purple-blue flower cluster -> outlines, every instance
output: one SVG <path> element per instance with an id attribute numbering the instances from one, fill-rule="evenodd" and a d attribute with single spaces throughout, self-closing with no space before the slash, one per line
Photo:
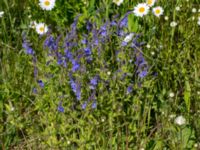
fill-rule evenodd
<path id="1" fill-rule="evenodd" d="M 61 39 L 62 39 L 60 35 L 55 38 L 57 36 L 49 33 L 46 38 L 43 44 L 44 49 L 48 49 L 48 56 L 56 60 L 57 64 L 56 65 L 62 68 L 62 72 L 70 75 L 64 77 L 69 81 L 68 84 L 70 87 L 71 92 L 78 101 L 73 102 L 73 105 L 77 105 L 81 104 L 81 108 L 86 109 L 89 105 L 91 109 L 97 108 L 99 92 L 100 87 L 99 89 L 98 85 L 106 83 L 105 90 L 109 87 L 112 82 L 110 79 L 114 79 L 114 76 L 122 81 L 131 81 L 131 83 L 126 83 L 126 88 L 125 93 L 130 94 L 133 90 L 133 81 L 134 71 L 139 78 L 144 78 L 148 73 L 148 65 L 146 60 L 141 49 L 142 43 L 137 41 L 141 35 L 134 33 L 130 33 L 127 27 L 128 25 L 128 19 L 129 11 L 122 19 L 118 19 L 118 16 L 115 16 L 113 20 L 107 20 L 100 25 L 97 25 L 94 21 L 88 20 L 86 22 L 85 31 L 79 33 L 77 28 L 79 16 L 78 15 L 75 19 L 69 30 L 67 30 L 64 40 L 63 39 L 64 43 L 61 43 Z M 34 52 L 26 40 L 23 45 L 26 50 L 27 54 L 34 54 Z M 64 107 L 59 103 L 57 110 L 60 112 L 64 112 Z M 38 85 L 42 88 L 45 86 L 44 82 L 41 80 L 37 80 Z M 126 36 L 131 34 L 130 40 L 125 40 Z M 115 74 L 115 72 L 119 71 L 120 77 Z M 113 72 L 113 74 L 108 73 L 105 72 Z M 107 77 L 105 77 L 105 74 L 108 74 Z M 47 62 L 50 64 L 51 60 Z M 109 88 L 110 91 L 113 90 Z"/>

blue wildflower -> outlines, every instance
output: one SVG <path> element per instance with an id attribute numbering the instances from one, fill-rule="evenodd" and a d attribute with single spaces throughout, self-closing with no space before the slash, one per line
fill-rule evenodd
<path id="1" fill-rule="evenodd" d="M 81 88 L 80 84 L 76 83 L 71 77 L 70 82 L 70 84 L 73 91 L 76 96 L 77 100 L 80 100 L 81 98 Z"/>
<path id="2" fill-rule="evenodd" d="M 93 26 L 91 22 L 89 21 L 87 21 L 86 25 L 86 29 L 88 30 L 89 33 L 91 31 Z"/>
<path id="3" fill-rule="evenodd" d="M 60 102 L 57 108 L 58 111 L 63 113 L 64 111 L 64 107 L 63 107 L 61 102 Z"/>
<path id="4" fill-rule="evenodd" d="M 81 40 L 82 45 L 83 44 L 87 44 L 88 42 L 89 41 L 85 38 Z"/>
<path id="5" fill-rule="evenodd" d="M 128 17 L 126 16 L 119 21 L 119 26 L 120 28 L 127 27 L 128 23 Z"/>
<path id="6" fill-rule="evenodd" d="M 92 104 L 92 109 L 95 109 L 97 106 L 97 102 L 95 100 Z"/>
<path id="7" fill-rule="evenodd" d="M 77 71 L 80 67 L 80 65 L 76 60 L 72 60 L 72 66 L 73 64 L 72 69 L 73 72 Z"/>
<path id="8" fill-rule="evenodd" d="M 124 46 L 122 47 L 127 46 L 127 42 L 123 41 L 122 40 L 121 46 Z"/>
<path id="9" fill-rule="evenodd" d="M 144 70 L 140 72 L 139 75 L 140 78 L 145 78 L 143 77 L 147 76 L 148 73 L 147 70 Z"/>
<path id="10" fill-rule="evenodd" d="M 49 38 L 48 36 L 44 42 L 44 47 L 47 47 L 51 50 L 56 50 L 57 49 L 57 45 L 55 40 L 54 40 L 53 36 L 49 36 Z"/>
<path id="11" fill-rule="evenodd" d="M 116 21 L 111 21 L 110 25 L 113 26 L 117 26 L 117 25 Z"/>
<path id="12" fill-rule="evenodd" d="M 120 38 L 121 37 L 125 35 L 125 32 L 123 30 L 119 29 L 117 30 L 117 34 Z"/>
<path id="13" fill-rule="evenodd" d="M 132 92 L 133 88 L 132 85 L 129 85 L 127 89 L 127 92 L 128 94 Z"/>
<path id="14" fill-rule="evenodd" d="M 87 105 L 87 101 L 83 103 L 81 107 L 83 108 L 81 109 L 86 109 Z"/>
<path id="15" fill-rule="evenodd" d="M 92 39 L 93 37 L 92 45 L 98 46 L 99 42 L 98 36 L 96 35 L 98 35 L 98 31 L 94 28 L 92 31 Z"/>
<path id="16" fill-rule="evenodd" d="M 66 48 L 65 51 L 65 57 L 71 61 L 73 60 L 73 56 L 71 52 L 70 53 L 69 49 Z"/>
<path id="17" fill-rule="evenodd" d="M 86 55 L 87 56 L 91 55 L 91 51 L 90 47 L 86 47 L 84 50 Z"/>
<path id="18" fill-rule="evenodd" d="M 44 84 L 42 80 L 38 80 L 38 83 L 41 88 L 45 87 L 44 86 Z"/>
<path id="19" fill-rule="evenodd" d="M 24 41 L 22 45 L 22 47 L 26 50 L 25 53 L 29 55 L 34 55 L 35 53 L 33 49 L 32 49 L 27 41 Z"/>
<path id="20" fill-rule="evenodd" d="M 37 94 L 37 89 L 35 88 L 33 88 L 32 92 L 35 94 Z"/>
<path id="21" fill-rule="evenodd" d="M 90 80 L 90 89 L 95 89 L 98 83 L 98 76 L 96 76 Z"/>
<path id="22" fill-rule="evenodd" d="M 101 25 L 99 32 L 102 37 L 106 37 L 107 35 L 107 26 L 108 22 L 106 22 L 102 27 Z"/>

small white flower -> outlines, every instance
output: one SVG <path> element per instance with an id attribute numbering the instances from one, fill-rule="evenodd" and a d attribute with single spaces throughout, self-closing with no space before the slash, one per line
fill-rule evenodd
<path id="1" fill-rule="evenodd" d="M 152 50 L 151 55 L 155 55 L 155 52 L 153 51 Z"/>
<path id="2" fill-rule="evenodd" d="M 195 16 L 192 16 L 192 20 L 195 20 Z"/>
<path id="3" fill-rule="evenodd" d="M 197 91 L 197 94 L 200 95 L 200 91 Z"/>
<path id="4" fill-rule="evenodd" d="M 147 5 L 151 7 L 152 6 L 155 4 L 156 0 L 146 0 Z"/>
<path id="5" fill-rule="evenodd" d="M 197 149 L 200 144 L 199 143 L 195 143 L 194 145 L 195 149 L 196 147 Z"/>
<path id="6" fill-rule="evenodd" d="M 113 0 L 113 4 L 114 3 L 118 6 L 120 6 L 123 2 L 123 0 Z"/>
<path id="7" fill-rule="evenodd" d="M 131 41 L 134 35 L 135 34 L 131 33 L 127 35 L 123 41 L 127 43 Z"/>
<path id="8" fill-rule="evenodd" d="M 198 12 L 200 12 L 200 9 L 198 9 Z"/>
<path id="9" fill-rule="evenodd" d="M 159 16 L 163 15 L 164 10 L 163 9 L 162 7 L 158 6 L 154 8 L 153 7 L 153 11 L 152 9 L 154 15 L 158 17 L 161 17 Z"/>
<path id="10" fill-rule="evenodd" d="M 43 23 L 38 23 L 36 26 L 36 32 L 41 35 L 46 33 L 48 30 L 47 26 Z"/>
<path id="11" fill-rule="evenodd" d="M 174 9 L 176 9 L 176 11 L 180 11 L 180 7 L 178 6 Z"/>
<path id="12" fill-rule="evenodd" d="M 175 118 L 174 123 L 178 125 L 184 125 L 186 123 L 186 119 L 182 116 L 179 116 Z"/>
<path id="13" fill-rule="evenodd" d="M 71 143 L 68 139 L 67 144 L 69 145 Z"/>
<path id="14" fill-rule="evenodd" d="M 172 27 L 173 27 L 177 26 L 177 22 L 173 21 L 170 23 L 171 28 Z"/>
<path id="15" fill-rule="evenodd" d="M 149 50 L 151 48 L 150 44 L 147 44 L 146 46 Z"/>
<path id="16" fill-rule="evenodd" d="M 111 75 L 111 72 L 109 71 L 108 70 L 107 75 Z"/>
<path id="17" fill-rule="evenodd" d="M 54 8 L 55 4 L 55 0 L 40 0 L 40 4 L 39 2 L 40 7 L 44 10 L 52 10 Z"/>
<path id="18" fill-rule="evenodd" d="M 167 16 L 165 16 L 164 19 L 167 20 L 170 18 Z"/>
<path id="19" fill-rule="evenodd" d="M 101 121 L 104 122 L 105 120 L 106 119 L 102 118 Z"/>
<path id="20" fill-rule="evenodd" d="M 14 111 L 16 109 L 13 107 L 11 107 L 11 111 Z"/>
<path id="21" fill-rule="evenodd" d="M 172 114 L 168 116 L 170 117 L 168 118 L 172 119 L 176 117 L 176 115 L 174 114 Z"/>
<path id="22" fill-rule="evenodd" d="M 169 97 L 173 98 L 175 95 L 173 92 L 170 92 L 169 95 Z"/>
<path id="23" fill-rule="evenodd" d="M 197 23 L 200 27 L 200 20 L 198 20 Z"/>
<path id="24" fill-rule="evenodd" d="M 4 13 L 2 10 L 0 13 L 0 17 L 1 17 L 5 14 Z"/>
<path id="25" fill-rule="evenodd" d="M 193 13 L 196 13 L 197 11 L 196 7 L 195 9 L 194 7 L 192 10 Z"/>
<path id="26" fill-rule="evenodd" d="M 136 15 L 135 16 L 143 17 L 143 16 L 148 14 L 149 10 L 149 6 L 145 3 L 139 3 L 138 5 L 134 7 L 134 11 L 132 12 Z"/>

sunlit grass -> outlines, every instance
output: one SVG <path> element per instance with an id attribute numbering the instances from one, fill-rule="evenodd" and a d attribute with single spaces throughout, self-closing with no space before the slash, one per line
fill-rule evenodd
<path id="1" fill-rule="evenodd" d="M 49 12 L 43 11 L 38 5 L 37 1 L 11 1 L 3 0 L 0 4 L 0 11 L 4 11 L 4 15 L 0 19 L 0 134 L 0 149 L 100 149 L 148 149 L 173 149 L 199 149 L 200 135 L 200 63 L 199 59 L 200 53 L 199 35 L 200 27 L 197 23 L 199 14 L 199 1 L 159 1 L 154 5 L 163 7 L 164 11 L 163 15 L 158 18 L 151 12 L 142 18 L 136 17 L 132 14 L 128 16 L 128 32 L 135 32 L 141 35 L 139 42 L 145 42 L 140 50 L 149 66 L 148 74 L 145 78 L 141 79 L 136 76 L 134 65 L 135 60 L 130 60 L 132 52 L 130 48 L 125 48 L 120 46 L 122 40 L 113 34 L 110 38 L 109 44 L 100 46 L 104 55 L 98 56 L 98 49 L 94 49 L 94 64 L 87 64 L 88 71 L 83 73 L 75 72 L 74 77 L 83 84 L 82 94 L 84 98 L 80 101 L 76 101 L 76 96 L 70 86 L 69 72 L 71 67 L 70 63 L 66 68 L 58 64 L 56 56 L 49 57 L 47 48 L 43 48 L 43 43 L 46 37 L 38 35 L 35 29 L 29 27 L 31 21 L 44 22 L 51 28 L 53 36 L 61 35 L 59 46 L 63 46 L 66 29 L 70 32 L 70 25 L 77 14 L 81 14 L 78 24 L 77 44 L 83 37 L 82 33 L 87 33 L 85 26 L 86 19 L 96 22 L 96 26 L 101 27 L 109 19 L 113 19 L 113 15 L 119 14 L 119 20 L 123 18 L 126 12 L 131 10 L 142 1 L 125 2 L 118 7 L 108 0 L 95 2 L 91 0 L 87 3 L 80 1 L 76 3 L 72 1 L 67 2 L 63 1 L 57 2 L 56 8 Z M 97 109 L 92 109 L 92 102 L 88 103 L 86 109 L 82 110 L 81 106 L 91 94 L 90 89 L 86 88 L 90 78 L 94 77 L 98 73 L 102 80 L 98 86 L 96 95 Z M 34 57 L 27 55 L 22 47 L 22 33 L 26 33 L 28 39 L 37 56 L 37 62 L 34 64 Z M 127 94 L 127 88 L 130 84 L 134 89 L 131 94 Z M 60 101 L 62 101 L 63 113 L 57 110 Z M 42 80 L 44 84 L 44 89 L 38 84 L 38 80 Z M 36 66 L 38 70 L 37 78 L 33 75 Z M 178 116 L 182 116 L 186 119 L 177 121 Z M 169 25 L 174 21 L 178 24 L 174 27 Z M 80 43 L 78 49 L 73 49 L 73 53 L 81 49 Z M 114 60 L 118 55 L 121 62 Z M 81 59 L 80 63 L 86 64 L 85 60 Z M 87 40 L 93 39 L 90 33 Z M 64 49 L 60 48 L 58 51 L 64 53 Z M 121 50 L 119 54 L 115 55 L 117 50 Z M 32 90 L 37 88 L 37 94 Z M 114 28 L 108 32 L 113 33 Z M 121 71 L 115 69 L 120 67 Z M 127 78 L 123 77 L 125 72 Z M 47 62 L 52 62 L 47 66 Z M 101 61 L 105 59 L 107 62 Z"/>

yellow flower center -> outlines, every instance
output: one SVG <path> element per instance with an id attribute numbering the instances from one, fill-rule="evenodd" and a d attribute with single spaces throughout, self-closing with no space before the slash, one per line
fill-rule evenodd
<path id="1" fill-rule="evenodd" d="M 39 30 L 42 32 L 44 32 L 44 27 L 40 27 Z"/>
<path id="2" fill-rule="evenodd" d="M 48 0 L 43 3 L 47 6 L 51 5 L 50 4 L 50 2 Z"/>
<path id="3" fill-rule="evenodd" d="M 153 3 L 153 0 L 147 0 L 147 4 L 150 5 Z"/>
<path id="4" fill-rule="evenodd" d="M 160 12 L 160 9 L 156 9 L 155 12 L 156 14 L 160 14 L 161 10 Z"/>
<path id="5" fill-rule="evenodd" d="M 140 7 L 139 10 L 140 13 L 142 13 L 146 10 L 145 9 L 144 7 Z"/>

